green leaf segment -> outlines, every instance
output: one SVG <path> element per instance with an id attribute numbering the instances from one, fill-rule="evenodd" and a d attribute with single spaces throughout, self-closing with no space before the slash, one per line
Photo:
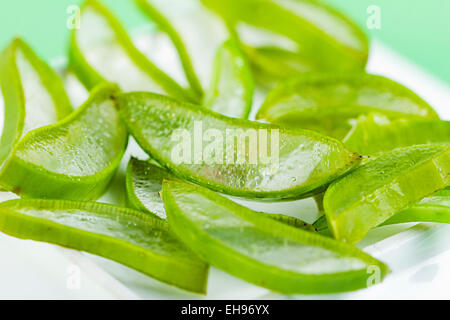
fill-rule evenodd
<path id="1" fill-rule="evenodd" d="M 320 192 L 331 182 L 356 166 L 360 159 L 359 155 L 350 152 L 338 141 L 310 131 L 298 130 L 289 130 L 276 126 L 251 121 L 229 118 L 209 111 L 198 106 L 179 102 L 164 96 L 141 92 L 122 94 L 119 101 L 121 115 L 129 131 L 144 150 L 157 162 L 179 177 L 223 193 L 242 197 L 272 199 L 300 198 Z"/>
<path id="2" fill-rule="evenodd" d="M 270 92 L 255 119 L 265 120 L 269 122 L 290 127 L 310 129 L 341 139 L 345 137 L 352 127 L 352 121 L 356 121 L 359 116 L 374 112 L 382 114 L 392 119 L 407 118 L 419 118 L 440 119 L 435 111 L 422 99 L 410 90 L 398 83 L 380 76 L 358 73 L 322 73 L 318 74 L 310 74 L 294 78 L 282 83 Z"/>
<path id="3" fill-rule="evenodd" d="M 426 197 L 450 185 L 450 148 L 446 146 L 423 145 L 397 149 L 367 163 L 331 185 L 324 196 L 324 207 L 329 226 L 335 238 L 353 244 L 360 240 L 373 228 L 381 224 L 399 212 L 404 210 Z"/>
<path id="4" fill-rule="evenodd" d="M 81 200 L 96 199 L 105 191 L 122 158 L 127 144 L 128 136 L 117 110 L 114 96 L 119 89 L 114 85 L 104 84 L 93 90 L 90 97 L 86 103 L 69 116 L 57 123 L 31 131 L 17 144 L 0 175 L 0 185 L 6 190 L 14 192 L 24 197 Z"/>
<path id="5" fill-rule="evenodd" d="M 146 58 L 135 46 L 123 28 L 112 14 L 96 0 L 89 0 L 82 6 L 80 21 L 80 28 L 74 30 L 72 35 L 70 55 L 70 65 L 79 78 L 87 88 L 91 89 L 98 84 L 105 81 L 117 83 L 123 91 L 137 91 L 141 90 L 155 92 L 169 95 L 181 100 L 193 101 L 197 100 L 191 92 L 183 88 Z"/>
<path id="6" fill-rule="evenodd" d="M 377 268 L 381 280 L 388 273 L 388 269 L 384 264 L 352 246 L 281 223 L 239 205 L 207 189 L 182 182 L 166 181 L 163 186 L 163 197 L 170 226 L 180 239 L 200 257 L 210 264 L 244 280 L 269 289 L 287 294 L 296 293 L 311 294 L 347 291 L 368 287 L 368 267 Z"/>
<path id="7" fill-rule="evenodd" d="M 103 204 L 88 202 L 60 201 L 47 200 L 14 200 L 0 204 L 0 231 L 15 237 L 51 243 L 101 256 L 118 262 L 156 279 L 189 291 L 204 294 L 206 290 L 208 271 L 208 266 L 197 257 L 173 236 L 165 222 L 134 210 Z"/>
<path id="8" fill-rule="evenodd" d="M 71 113 L 72 108 L 61 81 L 54 71 L 34 53 L 32 49 L 21 39 L 15 39 L 0 55 L 0 87 L 3 98 L 4 112 L 4 121 L 2 135 L 0 141 L 0 169 L 10 155 L 14 147 L 26 133 L 34 129 L 57 122 Z"/>

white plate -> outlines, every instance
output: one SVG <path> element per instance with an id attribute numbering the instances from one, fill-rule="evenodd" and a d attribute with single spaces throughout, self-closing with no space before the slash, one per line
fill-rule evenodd
<path id="1" fill-rule="evenodd" d="M 294 296 L 286 297 L 252 285 L 212 268 L 206 297 L 191 294 L 159 282 L 112 261 L 49 244 L 17 239 L 0 234 L 0 298 L 47 299 L 182 299 L 186 298 L 201 299 L 207 298 L 212 299 L 312 298 L 367 299 L 422 298 L 450 298 L 450 274 L 450 225 L 428 224 L 412 225 L 406 225 L 383 227 L 372 231 L 358 246 L 388 264 L 393 272 L 382 284 L 361 291 L 343 294 L 315 296 Z M 376 41 L 372 44 L 368 72 L 385 75 L 406 85 L 424 98 L 436 109 L 443 119 L 450 120 L 450 90 L 448 86 L 392 50 Z M 309 222 L 313 222 L 317 216 L 317 209 L 312 199 L 287 203 L 259 203 L 236 200 L 254 209 L 275 213 L 283 213 L 299 217 Z M 158 34 L 142 35 L 135 37 L 138 46 L 150 56 L 164 63 L 169 68 L 180 64 L 175 61 L 176 55 L 166 53 L 171 49 L 166 37 Z M 132 140 L 119 171 L 108 192 L 100 201 L 112 203 L 122 203 L 124 199 L 124 170 L 131 154 L 143 158 L 147 157 Z M 87 95 L 83 87 L 78 84 L 75 78 L 69 75 L 66 79 L 72 101 L 77 106 L 81 104 Z M 10 194 L 0 194 L 0 200 L 15 197 Z M 180 70 L 173 69 L 169 71 L 179 77 Z M 256 99 L 255 105 L 260 104 L 261 96 Z"/>

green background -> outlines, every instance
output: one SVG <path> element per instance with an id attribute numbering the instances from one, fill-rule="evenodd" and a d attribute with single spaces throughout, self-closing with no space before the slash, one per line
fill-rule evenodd
<path id="1" fill-rule="evenodd" d="M 378 38 L 386 44 L 405 55 L 437 76 L 450 83 L 450 0 L 325 0 L 348 14 L 372 37 Z M 49 59 L 64 55 L 67 48 L 69 31 L 66 26 L 66 22 L 69 15 L 66 11 L 69 5 L 81 3 L 83 1 L 71 0 L 15 0 L 11 1 L 1 0 L 0 5 L 0 46 L 4 47 L 15 36 L 23 37 L 27 41 L 44 57 Z M 103 0 L 119 17 L 127 28 L 132 29 L 147 23 L 146 19 L 137 11 L 132 0 Z M 381 30 L 368 30 L 366 23 L 368 16 L 366 11 L 369 5 L 378 5 L 381 10 Z"/>

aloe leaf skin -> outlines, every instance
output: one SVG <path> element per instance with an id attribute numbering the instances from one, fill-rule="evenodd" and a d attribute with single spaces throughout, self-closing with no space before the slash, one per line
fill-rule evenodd
<path id="1" fill-rule="evenodd" d="M 197 100 L 190 91 L 183 88 L 146 58 L 134 45 L 124 29 L 113 15 L 101 4 L 95 0 L 87 0 L 81 10 L 80 29 L 75 29 L 72 35 L 71 46 L 69 53 L 70 66 L 86 87 L 90 89 L 102 82 L 107 81 L 116 83 L 125 91 L 134 91 L 145 90 L 169 95 L 181 100 L 192 101 Z"/>
<path id="2" fill-rule="evenodd" d="M 114 85 L 108 84 L 102 84 L 93 90 L 87 102 L 68 117 L 55 124 L 31 131 L 18 143 L 0 175 L 0 184 L 6 190 L 11 191 L 28 198 L 41 198 L 83 200 L 97 199 L 104 192 L 119 165 L 127 145 L 128 135 L 117 110 L 114 96 L 119 89 Z"/>
<path id="3" fill-rule="evenodd" d="M 246 198 L 269 199 L 292 199 L 306 197 L 322 192 L 326 185 L 358 165 L 361 156 L 347 150 L 339 141 L 309 131 L 297 130 L 289 130 L 276 126 L 245 120 L 229 118 L 195 105 L 179 102 L 170 98 L 146 92 L 120 94 L 119 100 L 120 113 L 130 133 L 151 158 L 180 178 L 208 187 L 225 194 Z M 195 158 L 178 160 L 174 154 L 179 148 L 181 143 L 174 138 L 174 134 L 183 133 L 183 137 L 195 137 L 196 131 L 202 131 L 201 140 L 204 133 L 214 133 L 216 140 L 223 138 L 222 147 L 228 139 L 228 146 L 221 150 L 223 154 L 209 152 L 207 147 L 194 155 L 202 154 L 202 159 Z M 255 137 L 261 132 L 268 134 L 259 139 L 260 149 L 254 152 L 261 154 L 272 149 L 272 158 L 262 159 L 267 161 L 256 161 L 246 156 L 237 157 L 240 146 L 232 137 L 245 137 L 246 134 Z M 250 142 L 252 149 L 258 149 L 258 143 Z M 186 143 L 190 149 L 193 140 Z M 209 142 L 204 141 L 206 147 Z M 202 130 L 198 130 L 200 125 Z"/>
<path id="4" fill-rule="evenodd" d="M 0 141 L 0 166 L 4 163 L 21 137 L 29 131 L 61 120 L 73 111 L 61 81 L 54 71 L 42 60 L 32 50 L 23 40 L 17 38 L 6 47 L 0 55 L 0 85 L 3 98 L 4 112 L 4 122 L 2 134 Z"/>
<path id="5" fill-rule="evenodd" d="M 244 280 L 269 289 L 287 294 L 301 293 L 306 294 L 328 293 L 355 290 L 367 287 L 368 274 L 366 268 L 376 266 L 382 279 L 389 272 L 386 265 L 352 246 L 281 223 L 239 205 L 207 189 L 181 182 L 165 181 L 163 187 L 163 197 L 170 227 L 190 249 L 207 262 L 220 269 Z"/>
<path id="6" fill-rule="evenodd" d="M 208 266 L 198 258 L 173 236 L 165 222 L 134 210 L 103 204 L 91 202 L 60 201 L 50 200 L 13 200 L 0 204 L 0 231 L 12 236 L 19 238 L 51 243 L 101 256 L 118 262 L 161 281 L 178 287 L 185 290 L 205 294 L 208 274 Z"/>
<path id="7" fill-rule="evenodd" d="M 259 213 L 264 216 L 287 225 L 307 231 L 312 232 L 317 232 L 317 229 L 313 226 L 295 217 L 285 215 L 281 214 L 272 214 L 261 212 Z"/>
<path id="8" fill-rule="evenodd" d="M 344 138 L 352 128 L 351 120 L 356 120 L 359 116 L 375 112 L 383 114 L 391 119 L 408 118 L 419 118 L 440 119 L 431 106 L 413 92 L 400 84 L 384 77 L 361 73 L 342 73 L 338 74 L 312 73 L 291 79 L 282 83 L 270 92 L 266 100 L 256 116 L 257 119 L 290 127 L 314 130 L 340 139 Z"/>
<path id="9" fill-rule="evenodd" d="M 209 109 L 229 117 L 247 119 L 251 110 L 253 100 L 254 86 L 254 82 L 250 67 L 245 56 L 236 40 L 228 40 L 218 50 L 214 66 L 214 70 L 210 87 L 206 94 L 203 105 Z"/>
<path id="10" fill-rule="evenodd" d="M 450 185 L 449 175 L 450 171 L 450 148 L 446 146 L 423 145 L 396 149 L 377 158 L 367 163 L 331 185 L 324 196 L 324 206 L 329 226 L 335 238 L 353 244 L 360 240 L 373 228 L 381 224 L 399 212 L 406 209 L 410 206 L 433 193 Z"/>
<path id="11" fill-rule="evenodd" d="M 401 119 L 392 121 L 384 115 L 376 114 L 370 114 L 366 116 L 361 116 L 347 136 L 343 141 L 349 149 L 353 150 L 361 154 L 375 156 L 380 153 L 387 152 L 400 147 L 424 144 L 450 144 L 450 122 L 432 119 Z"/>
<path id="12" fill-rule="evenodd" d="M 245 38 L 241 30 L 249 27 L 257 29 L 259 33 L 273 35 L 284 38 L 268 44 L 276 45 L 280 47 L 289 45 L 293 52 L 298 52 L 303 56 L 305 63 L 312 65 L 315 71 L 326 71 L 363 70 L 367 62 L 368 56 L 368 40 L 363 31 L 339 12 L 316 1 L 292 0 L 202 0 L 204 5 L 221 15 L 228 23 L 236 28 L 241 38 L 243 43 L 251 42 L 253 37 Z"/>

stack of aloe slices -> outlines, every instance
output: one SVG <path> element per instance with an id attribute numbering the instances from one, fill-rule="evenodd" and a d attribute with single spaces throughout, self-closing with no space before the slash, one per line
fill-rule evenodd
<path id="1" fill-rule="evenodd" d="M 90 98 L 74 112 L 60 79 L 22 40 L 15 40 L 0 55 L 0 82 L 5 114 L 0 149 L 0 187 L 23 198 L 0 204 L 0 231 L 16 237 L 52 243 L 96 254 L 123 264 L 161 281 L 195 293 L 206 294 L 209 264 L 251 283 L 282 293 L 330 293 L 361 289 L 370 286 L 371 270 L 377 270 L 380 281 L 390 272 L 386 265 L 353 246 L 372 229 L 387 224 L 422 221 L 449 223 L 450 123 L 442 120 L 426 102 L 404 86 L 386 78 L 364 73 L 369 47 L 367 38 L 358 27 L 337 11 L 314 0 L 136 0 L 137 5 L 167 36 L 179 58 L 188 87 L 179 84 L 137 47 L 116 18 L 99 1 L 87 0 L 81 11 L 81 27 L 73 32 L 69 54 L 69 68 L 90 92 Z M 222 195 L 262 201 L 284 201 L 316 197 L 324 215 L 313 225 L 292 217 L 253 211 Z M 125 175 L 116 174 L 126 191 L 126 202 L 119 206 L 93 202 L 104 194 L 122 162 L 128 160 L 127 143 L 130 135 L 151 158 L 145 161 L 131 157 Z M 248 119 L 256 91 L 268 95 L 253 121 Z M 195 12 L 195 19 L 182 18 L 183 11 Z"/>

